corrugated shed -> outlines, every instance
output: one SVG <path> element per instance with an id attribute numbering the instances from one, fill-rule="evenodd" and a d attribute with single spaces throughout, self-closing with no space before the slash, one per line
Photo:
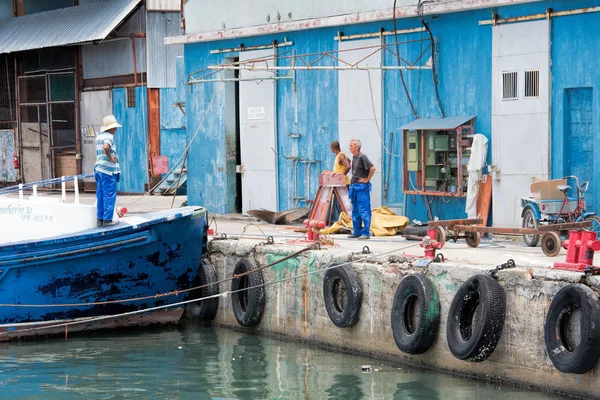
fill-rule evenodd
<path id="1" fill-rule="evenodd" d="M 147 100 L 147 87 L 135 87 L 136 107 L 127 107 L 126 88 L 118 88 L 113 90 L 113 113 L 118 121 L 122 126 L 114 137 L 121 168 L 121 178 L 116 190 L 127 193 L 145 193 L 145 185 L 148 181 L 148 123 Z"/>
<path id="2" fill-rule="evenodd" d="M 3 21 L 0 22 L 0 37 L 4 40 L 0 41 L 0 54 L 36 49 L 76 44 L 105 39 L 139 4 L 141 0 L 114 0 L 109 2 L 92 2 L 77 6 L 28 15 Z"/>
<path id="3" fill-rule="evenodd" d="M 146 0 L 147 9 L 150 11 L 181 11 L 181 0 Z"/>
<path id="4" fill-rule="evenodd" d="M 148 87 L 153 88 L 176 88 L 176 58 L 183 55 L 183 45 L 164 45 L 164 38 L 170 36 L 176 36 L 182 33 L 180 26 L 180 13 L 176 12 L 165 12 L 163 13 L 147 12 L 147 23 Z"/>
<path id="5" fill-rule="evenodd" d="M 132 74 L 134 73 L 132 44 L 130 38 L 126 38 L 116 41 L 109 41 L 97 44 L 87 44 L 82 46 L 82 66 L 84 79 L 90 79 Z M 116 36 L 126 37 L 134 34 L 145 33 L 146 29 L 146 11 L 143 6 L 137 11 L 116 31 Z M 137 65 L 137 73 L 146 72 L 147 68 L 146 53 L 146 39 L 142 38 L 136 38 L 135 41 Z M 103 3 L 108 4 L 106 0 Z"/>

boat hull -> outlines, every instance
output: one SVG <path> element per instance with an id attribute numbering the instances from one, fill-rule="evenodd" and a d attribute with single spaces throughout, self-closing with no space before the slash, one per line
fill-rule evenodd
<path id="1" fill-rule="evenodd" d="M 122 224 L 110 229 L 95 229 L 76 235 L 66 236 L 38 242 L 26 242 L 0 247 L 0 326 L 14 326 L 15 331 L 18 324 L 32 324 L 53 321 L 70 321 L 85 318 L 118 315 L 184 301 L 188 294 L 175 292 L 191 287 L 198 270 L 206 242 L 206 212 L 203 208 L 188 207 L 180 209 L 148 214 L 131 224 Z"/>

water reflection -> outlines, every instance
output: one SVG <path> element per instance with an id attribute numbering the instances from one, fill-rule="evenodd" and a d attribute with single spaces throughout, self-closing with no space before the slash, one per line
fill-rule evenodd
<path id="1" fill-rule="evenodd" d="M 559 399 L 560 397 L 515 389 L 511 387 L 499 387 L 480 382 L 397 365 L 383 364 L 369 358 L 332 353 L 305 346 L 257 336 L 187 324 L 176 328 L 165 328 L 143 332 L 93 336 L 4 345 L 0 350 L 0 397 L 23 399 L 77 399 L 86 398 L 119 399 L 124 398 L 147 399 L 338 399 L 404 399 L 408 400 L 469 399 Z M 373 373 L 361 373 L 361 364 L 372 364 Z"/>
<path id="2" fill-rule="evenodd" d="M 420 381 L 410 381 L 412 382 L 398 383 L 397 386 L 397 390 L 394 394 L 394 400 L 436 400 L 440 399 L 438 392 L 433 388 L 431 382 L 426 385 Z"/>
<path id="3" fill-rule="evenodd" d="M 237 340 L 237 344 L 233 346 L 233 352 L 231 362 L 231 367 L 233 380 L 232 384 L 234 397 L 241 399 L 265 399 L 269 397 L 268 375 L 269 367 L 263 344 L 263 339 L 257 336 L 242 336 Z"/>
<path id="4" fill-rule="evenodd" d="M 345 375 L 341 374 L 339 375 L 335 375 L 333 379 L 333 383 L 330 388 L 326 390 L 329 399 L 359 400 L 365 398 L 362 388 L 362 380 L 355 375 Z"/>

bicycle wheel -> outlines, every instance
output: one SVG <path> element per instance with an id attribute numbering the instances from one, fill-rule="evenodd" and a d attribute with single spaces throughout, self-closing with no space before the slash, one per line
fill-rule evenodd
<path id="1" fill-rule="evenodd" d="M 590 230 L 596 232 L 597 237 L 597 239 L 600 234 L 600 216 L 596 215 L 590 215 L 586 217 L 585 216 L 584 221 L 590 221 L 592 222 L 592 226 L 588 228 Z"/>
<path id="2" fill-rule="evenodd" d="M 524 228 L 539 228 L 539 222 L 536 218 L 534 213 L 532 209 L 529 208 L 525 210 L 523 217 L 522 226 Z M 524 234 L 523 237 L 526 244 L 530 247 L 536 247 L 540 239 L 540 235 L 530 235 Z"/>

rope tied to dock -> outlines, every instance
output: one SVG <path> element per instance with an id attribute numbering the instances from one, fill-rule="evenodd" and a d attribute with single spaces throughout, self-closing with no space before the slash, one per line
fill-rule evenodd
<path id="1" fill-rule="evenodd" d="M 274 266 L 297 256 L 307 251 L 320 249 L 320 245 L 314 244 L 315 245 L 308 246 L 269 264 L 244 273 L 234 275 L 216 282 L 197 286 L 180 290 L 174 290 L 169 292 L 152 295 L 126 299 L 97 302 L 78 303 L 44 304 L 0 304 L 0 307 L 19 307 L 23 308 L 28 307 L 36 308 L 49 307 L 81 307 L 101 305 L 117 304 L 174 296 L 198 290 L 230 281 Z"/>
<path id="2" fill-rule="evenodd" d="M 115 318 L 126 317 L 154 311 L 163 310 L 170 308 L 183 306 L 187 304 L 220 297 L 226 297 L 232 294 L 262 287 L 266 287 L 277 284 L 310 276 L 316 274 L 325 272 L 331 269 L 338 268 L 371 259 L 377 259 L 419 245 L 418 243 L 411 245 L 377 255 L 375 255 L 356 261 L 351 261 L 338 264 L 332 264 L 322 269 L 307 272 L 269 282 L 263 284 L 235 290 L 231 290 L 221 293 L 201 298 L 190 299 L 170 304 L 162 305 L 145 309 L 110 315 L 86 318 L 74 321 L 66 322 L 44 326 L 4 332 L 0 332 L 0 336 L 6 336 L 14 334 L 63 327 L 83 324 Z M 16 306 L 31 307 L 40 305 L 22 305 L 0 304 L 0 306 Z M 215 283 L 185 290 L 188 291 L 220 283 L 215 281 Z M 263 269 L 286 260 L 282 259 L 261 268 Z M 302 252 L 307 251 L 310 247 L 300 250 Z M 128 300 L 122 300 L 116 302 L 130 301 L 134 301 L 130 299 Z M 220 282 L 230 280 L 236 278 L 229 278 Z M 260 269 L 255 269 L 250 272 L 255 272 Z M 55 305 L 58 306 L 71 306 L 69 305 Z M 107 305 L 111 302 L 105 302 Z M 41 305 L 45 307 L 49 305 Z M 88 305 L 87 303 L 82 305 Z"/>

